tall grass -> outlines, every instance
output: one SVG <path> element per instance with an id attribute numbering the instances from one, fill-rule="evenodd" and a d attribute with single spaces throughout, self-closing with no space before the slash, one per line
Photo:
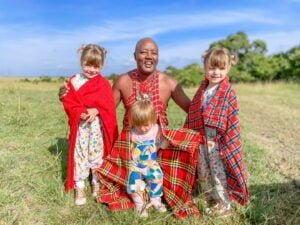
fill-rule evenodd
<path id="1" fill-rule="evenodd" d="M 250 175 L 251 203 L 244 208 L 234 204 L 234 216 L 223 221 L 214 216 L 207 215 L 201 210 L 201 216 L 192 216 L 182 220 L 176 220 L 170 212 L 161 214 L 150 210 L 150 217 L 146 220 L 137 217 L 133 210 L 109 213 L 105 205 L 97 203 L 90 196 L 85 207 L 74 207 L 73 193 L 64 193 L 64 182 L 66 177 L 67 143 L 68 129 L 67 120 L 57 96 L 59 83 L 44 83 L 20 82 L 16 79 L 1 79 L 0 86 L 0 208 L 0 224 L 122 224 L 126 225 L 145 224 L 268 224 L 300 224 L 300 197 L 299 188 L 288 174 L 274 163 L 274 159 L 270 155 L 270 144 L 273 139 L 281 138 L 298 143 L 289 132 L 282 132 L 279 136 L 273 135 L 289 129 L 293 131 L 299 127 L 299 100 L 300 86 L 291 84 L 270 84 L 266 86 L 235 85 L 240 101 L 244 149 L 248 171 Z M 171 127 L 181 126 L 185 116 L 171 101 L 168 112 Z M 284 117 L 281 113 L 289 108 L 289 114 L 293 119 L 293 124 L 284 124 L 281 120 L 290 120 L 289 116 Z M 260 140 L 260 132 L 270 133 L 269 140 L 265 142 Z M 266 124 L 274 124 L 269 127 L 257 128 L 261 123 L 259 115 Z M 203 208 L 201 196 L 198 203 L 199 210 Z M 293 162 L 292 166 L 299 170 L 298 161 Z M 191 97 L 195 89 L 187 90 Z M 118 115 L 122 115 L 123 111 L 119 106 Z M 264 109 L 268 109 L 268 113 L 260 113 Z M 268 105 L 271 101 L 273 106 Z"/>

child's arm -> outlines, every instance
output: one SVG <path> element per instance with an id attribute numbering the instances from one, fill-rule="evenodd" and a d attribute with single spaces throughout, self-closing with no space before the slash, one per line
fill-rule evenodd
<path id="1" fill-rule="evenodd" d="M 163 149 L 164 149 L 168 148 L 169 144 L 169 142 L 163 135 L 161 138 L 160 148 Z"/>
<path id="2" fill-rule="evenodd" d="M 160 126 L 158 128 L 156 139 L 156 145 L 159 147 L 157 148 L 166 149 L 169 145 L 169 141 L 164 137 Z"/>

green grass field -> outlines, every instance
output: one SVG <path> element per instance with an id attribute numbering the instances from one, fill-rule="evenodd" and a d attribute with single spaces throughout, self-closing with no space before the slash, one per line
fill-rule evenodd
<path id="1" fill-rule="evenodd" d="M 250 178 L 251 202 L 247 207 L 234 206 L 234 216 L 226 220 L 222 220 L 205 214 L 202 209 L 201 196 L 198 206 L 202 213 L 199 217 L 192 216 L 183 220 L 176 220 L 170 212 L 157 215 L 154 211 L 150 211 L 150 216 L 147 220 L 139 219 L 132 210 L 110 213 L 104 205 L 97 203 L 90 197 L 87 204 L 83 207 L 75 207 L 73 201 L 73 193 L 64 193 L 64 182 L 66 175 L 67 141 L 68 131 L 67 119 L 61 104 L 58 100 L 57 94 L 60 83 L 45 83 L 21 82 L 17 79 L 10 79 L 0 78 L 0 84 L 0 221 L 0 225 L 7 224 L 21 225 L 28 224 L 112 224 L 116 225 L 159 224 L 276 224 L 300 224 L 300 187 L 299 183 L 300 155 L 299 133 L 300 129 L 300 85 L 280 83 L 272 84 L 239 84 L 234 86 L 237 92 L 240 105 L 240 114 L 245 157 Z M 185 114 L 170 101 L 168 113 L 171 128 L 183 125 Z M 191 97 L 196 89 L 185 90 Z M 120 119 L 123 111 L 119 106 L 118 112 Z"/>

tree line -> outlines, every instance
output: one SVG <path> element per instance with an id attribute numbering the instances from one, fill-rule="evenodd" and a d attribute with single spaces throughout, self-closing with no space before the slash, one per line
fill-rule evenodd
<path id="1" fill-rule="evenodd" d="M 216 46 L 220 46 L 228 48 L 232 54 L 235 54 L 239 59 L 238 63 L 232 67 L 229 75 L 232 82 L 244 82 L 267 81 L 275 81 L 280 80 L 300 82 L 300 44 L 285 52 L 282 52 L 267 56 L 267 44 L 262 40 L 257 39 L 250 42 L 245 32 L 236 32 L 238 33 L 229 35 L 226 39 L 217 41 L 210 44 L 209 48 Z M 181 69 L 179 69 L 173 66 L 168 66 L 164 72 L 174 77 L 182 86 L 187 87 L 198 86 L 204 77 L 203 65 L 195 64 L 190 64 Z M 117 78 L 117 74 L 111 74 L 108 78 L 113 80 Z"/>

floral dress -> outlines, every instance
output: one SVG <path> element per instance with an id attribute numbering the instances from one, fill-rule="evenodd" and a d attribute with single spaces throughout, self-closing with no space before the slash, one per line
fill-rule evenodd
<path id="1" fill-rule="evenodd" d="M 225 173 L 224 164 L 220 156 L 219 146 L 215 140 L 217 134 L 215 133 L 217 132 L 215 128 L 205 127 L 205 135 L 208 142 L 204 145 L 200 145 L 200 151 L 198 163 L 198 174 L 201 187 L 202 191 L 206 194 L 209 200 L 214 200 L 223 202 L 226 205 L 230 205 L 230 199 L 226 190 L 227 186 L 226 174 Z M 204 111 L 217 91 L 218 85 L 205 91 L 203 97 L 203 111 Z"/>
<path id="2" fill-rule="evenodd" d="M 75 167 L 74 180 L 76 182 L 85 180 L 89 175 L 91 169 L 92 171 L 98 168 L 102 163 L 103 159 L 103 136 L 101 128 L 101 121 L 98 115 L 93 122 L 87 122 L 81 119 L 79 126 L 76 138 L 75 153 L 74 152 Z M 77 90 L 89 80 L 82 74 L 76 74 L 72 81 L 73 87 Z"/>

